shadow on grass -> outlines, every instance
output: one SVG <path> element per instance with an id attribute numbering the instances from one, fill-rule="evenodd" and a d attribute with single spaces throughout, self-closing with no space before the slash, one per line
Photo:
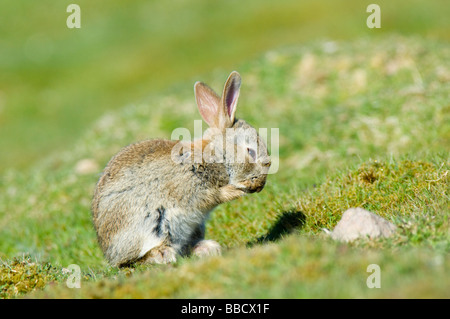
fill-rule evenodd
<path id="1" fill-rule="evenodd" d="M 306 220 L 306 216 L 303 212 L 299 211 L 292 210 L 281 213 L 281 215 L 270 229 L 266 234 L 258 238 L 254 241 L 250 242 L 246 245 L 250 247 L 257 244 L 263 244 L 269 242 L 273 242 L 278 240 L 284 236 L 288 235 L 296 230 L 301 229 L 305 224 Z"/>

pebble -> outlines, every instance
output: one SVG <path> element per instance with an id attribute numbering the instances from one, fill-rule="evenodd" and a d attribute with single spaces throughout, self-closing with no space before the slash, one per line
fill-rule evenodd
<path id="1" fill-rule="evenodd" d="M 330 232 L 331 237 L 335 240 L 349 242 L 361 238 L 367 238 L 372 239 L 380 237 L 388 237 L 394 234 L 396 227 L 395 225 L 383 218 L 371 212 L 361 208 L 351 208 L 344 212 L 341 219 L 332 232 Z"/>

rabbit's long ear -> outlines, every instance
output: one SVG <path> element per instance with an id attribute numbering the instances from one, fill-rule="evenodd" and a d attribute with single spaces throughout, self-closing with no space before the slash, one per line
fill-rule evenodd
<path id="1" fill-rule="evenodd" d="M 221 123 L 225 123 L 226 127 L 231 127 L 235 120 L 235 113 L 240 91 L 241 82 L 241 78 L 239 72 L 233 71 L 228 78 L 225 84 L 222 97 L 222 107 L 225 114 L 221 114 L 227 118 Z"/>
<path id="2" fill-rule="evenodd" d="M 219 127 L 219 122 L 218 115 L 220 108 L 220 97 L 209 87 L 205 84 L 201 82 L 195 82 L 194 89 L 197 105 L 200 113 L 205 122 L 211 127 Z"/>

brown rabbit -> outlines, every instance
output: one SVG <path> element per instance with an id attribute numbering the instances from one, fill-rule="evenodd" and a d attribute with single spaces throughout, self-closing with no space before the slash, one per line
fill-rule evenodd
<path id="1" fill-rule="evenodd" d="M 110 160 L 97 184 L 92 205 L 93 221 L 101 248 L 107 260 L 114 266 L 122 266 L 134 263 L 167 263 L 176 261 L 176 256 L 193 254 L 199 256 L 218 255 L 222 250 L 216 241 L 204 240 L 205 222 L 209 214 L 217 205 L 237 198 L 247 193 L 259 192 L 263 189 L 270 165 L 270 159 L 266 147 L 254 128 L 242 120 L 235 119 L 235 112 L 240 90 L 241 79 L 239 73 L 233 71 L 227 80 L 221 99 L 213 90 L 203 83 L 197 82 L 194 87 L 198 108 L 204 120 L 210 127 L 201 139 L 191 142 L 155 139 L 141 142 L 127 146 Z M 240 159 L 236 160 L 236 154 L 241 154 Z M 195 154 L 202 155 L 199 161 Z"/>

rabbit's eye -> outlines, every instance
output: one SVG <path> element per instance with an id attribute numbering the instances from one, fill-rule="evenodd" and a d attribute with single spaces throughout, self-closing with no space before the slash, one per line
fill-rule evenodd
<path id="1" fill-rule="evenodd" d="M 248 153 L 253 160 L 255 161 L 256 159 L 256 154 L 255 150 L 254 150 L 251 148 L 247 148 Z"/>

